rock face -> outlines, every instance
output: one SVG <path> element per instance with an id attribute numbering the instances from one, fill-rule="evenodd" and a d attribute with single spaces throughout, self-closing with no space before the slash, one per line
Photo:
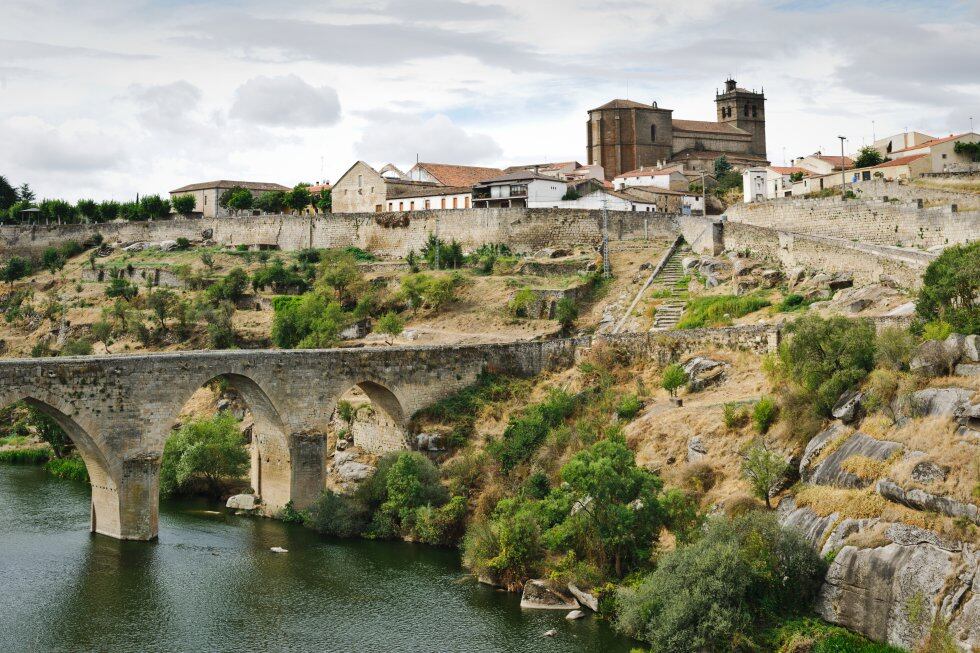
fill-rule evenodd
<path id="1" fill-rule="evenodd" d="M 355 483 L 364 480 L 373 475 L 376 470 L 373 466 L 356 460 L 358 455 L 356 451 L 347 450 L 345 451 L 338 451 L 335 455 L 333 463 L 333 469 L 343 483 Z"/>
<path id="2" fill-rule="evenodd" d="M 876 491 L 888 500 L 916 510 L 939 513 L 954 518 L 966 519 L 980 526 L 980 508 L 974 504 L 963 502 L 944 496 L 935 495 L 918 488 L 906 489 L 887 479 L 877 482 Z"/>
<path id="3" fill-rule="evenodd" d="M 777 513 L 780 522 L 785 526 L 794 528 L 800 532 L 808 542 L 824 556 L 841 548 L 845 539 L 852 534 L 876 524 L 879 520 L 875 519 L 841 519 L 839 513 L 833 513 L 825 517 L 821 517 L 808 507 L 798 508 L 791 496 L 782 500 L 778 506 Z"/>
<path id="4" fill-rule="evenodd" d="M 911 477 L 913 481 L 924 484 L 944 481 L 951 468 L 931 461 L 923 461 L 916 464 L 911 471 Z"/>
<path id="5" fill-rule="evenodd" d="M 837 403 L 832 410 L 832 417 L 839 419 L 847 425 L 857 420 L 861 415 L 862 401 L 864 398 L 864 394 L 858 390 L 853 390 L 846 393 L 839 398 Z"/>
<path id="6" fill-rule="evenodd" d="M 959 409 L 968 404 L 974 391 L 961 388 L 929 388 L 913 393 L 912 398 L 913 409 L 919 416 L 953 416 Z"/>
<path id="7" fill-rule="evenodd" d="M 877 440 L 861 433 L 855 433 L 815 467 L 809 479 L 810 483 L 848 488 L 861 488 L 866 487 L 870 484 L 870 480 L 859 477 L 843 468 L 843 462 L 854 456 L 861 456 L 881 461 L 885 460 L 896 451 L 901 449 L 902 445 L 896 442 Z"/>
<path id="8" fill-rule="evenodd" d="M 537 579 L 532 579 L 525 584 L 521 600 L 520 607 L 528 609 L 543 609 L 576 610 L 581 607 L 578 601 L 561 586 Z"/>
<path id="9" fill-rule="evenodd" d="M 942 342 L 934 340 L 930 340 L 921 344 L 915 355 L 910 362 L 910 367 L 911 371 L 928 375 L 935 376 L 941 375 L 947 373 L 955 361 L 949 361 L 947 357 L 947 351 Z"/>
<path id="10" fill-rule="evenodd" d="M 689 377 L 688 386 L 693 391 L 699 391 L 720 382 L 724 379 L 726 368 L 729 366 L 724 362 L 698 356 L 690 359 L 684 363 L 682 367 Z"/>
<path id="11" fill-rule="evenodd" d="M 808 442 L 800 461 L 799 470 L 801 480 L 808 481 L 813 472 L 812 467 L 814 462 L 822 452 L 831 442 L 848 433 L 851 430 L 841 422 L 834 422 L 826 429 L 818 434 Z"/>
<path id="12" fill-rule="evenodd" d="M 707 448 L 700 436 L 693 436 L 688 443 L 687 460 L 689 463 L 699 461 L 705 458 L 708 452 Z"/>
<path id="13" fill-rule="evenodd" d="M 246 511 L 258 509 L 259 505 L 259 499 L 253 494 L 239 494 L 231 496 L 227 501 L 226 506 L 227 508 L 235 510 L 244 510 Z"/>

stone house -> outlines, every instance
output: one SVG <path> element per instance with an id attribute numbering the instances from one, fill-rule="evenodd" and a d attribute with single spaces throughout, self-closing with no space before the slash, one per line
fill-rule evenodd
<path id="1" fill-rule="evenodd" d="M 613 180 L 613 186 L 617 191 L 627 187 L 655 187 L 687 192 L 690 184 L 688 177 L 683 173 L 683 166 L 676 165 L 662 168 L 650 167 L 642 167 L 636 170 L 629 171 L 617 176 Z"/>
<path id="2" fill-rule="evenodd" d="M 505 172 L 498 168 L 420 162 L 411 168 L 406 176 L 409 180 L 413 181 L 437 184 L 441 186 L 458 187 L 471 187 L 481 181 L 501 175 Z"/>
<path id="3" fill-rule="evenodd" d="M 396 200 L 424 188 L 436 188 L 437 183 L 414 181 L 400 177 L 388 167 L 384 175 L 363 161 L 357 161 L 334 184 L 331 192 L 333 213 L 362 213 L 387 211 L 388 200 Z"/>
<path id="4" fill-rule="evenodd" d="M 401 211 L 436 210 L 470 209 L 472 201 L 472 189 L 468 187 L 438 186 L 420 186 L 399 192 L 398 196 L 386 201 L 386 211 L 390 212 Z"/>
<path id="5" fill-rule="evenodd" d="M 273 191 L 280 191 L 287 192 L 292 189 L 277 183 L 221 180 L 186 185 L 169 192 L 172 201 L 175 196 L 186 195 L 192 195 L 195 199 L 195 212 L 201 214 L 205 218 L 226 217 L 232 215 L 231 211 L 220 206 L 218 200 L 225 191 L 236 186 L 243 187 L 250 191 L 255 199 L 264 192 Z"/>
<path id="6" fill-rule="evenodd" d="M 803 157 L 799 157 L 793 160 L 793 167 L 803 168 L 810 173 L 816 175 L 826 175 L 844 169 L 853 168 L 855 162 L 849 157 L 824 155 L 819 151 L 811 155 Z"/>

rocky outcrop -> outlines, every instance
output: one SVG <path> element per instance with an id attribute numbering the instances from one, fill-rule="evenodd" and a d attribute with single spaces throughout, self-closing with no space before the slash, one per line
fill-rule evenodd
<path id="1" fill-rule="evenodd" d="M 803 454 L 800 459 L 799 470 L 801 480 L 808 481 L 813 472 L 812 468 L 816 460 L 827 446 L 839 438 L 849 433 L 850 429 L 841 422 L 834 422 L 827 428 L 819 433 L 807 443 Z"/>
<path id="2" fill-rule="evenodd" d="M 973 394 L 973 390 L 951 387 L 949 388 L 929 388 L 915 392 L 912 396 L 912 409 L 916 415 L 924 417 L 952 417 L 960 409 L 968 404 Z"/>
<path id="3" fill-rule="evenodd" d="M 844 469 L 843 463 L 848 459 L 857 456 L 883 461 L 887 459 L 896 451 L 902 449 L 902 445 L 896 442 L 877 440 L 861 433 L 854 433 L 815 467 L 809 479 L 810 483 L 847 488 L 861 488 L 869 486 L 872 479 L 866 479 Z"/>
<path id="4" fill-rule="evenodd" d="M 980 508 L 976 505 L 933 494 L 918 488 L 906 489 L 888 479 L 881 479 L 876 486 L 876 491 L 888 500 L 916 510 L 938 513 L 954 518 L 966 519 L 980 526 Z"/>
<path id="5" fill-rule="evenodd" d="M 980 646 L 980 610 L 977 605 L 978 577 L 978 561 L 975 551 L 961 543 L 948 543 L 928 532 L 913 527 L 896 525 L 886 530 L 886 537 L 892 541 L 887 546 L 864 549 L 848 546 L 843 547 L 834 558 L 816 604 L 817 611 L 826 620 L 849 628 L 876 640 L 911 649 L 919 645 L 937 617 L 947 622 L 954 641 L 965 652 Z"/>
<path id="6" fill-rule="evenodd" d="M 520 604 L 520 608 L 533 609 L 577 610 L 581 607 L 577 599 L 562 586 L 545 580 L 533 579 L 525 583 Z"/>
<path id="7" fill-rule="evenodd" d="M 259 509 L 259 500 L 257 496 L 253 494 L 237 494 L 228 498 L 226 505 L 227 509 L 249 511 Z"/>
<path id="8" fill-rule="evenodd" d="M 594 595 L 579 588 L 574 583 L 568 583 L 568 591 L 583 605 L 587 607 L 594 612 L 599 612 L 599 605 L 598 598 Z"/>
<path id="9" fill-rule="evenodd" d="M 863 415 L 862 402 L 865 394 L 857 390 L 853 390 L 846 393 L 839 398 L 832 410 L 832 416 L 847 424 L 853 423 Z"/>
<path id="10" fill-rule="evenodd" d="M 952 373 L 958 367 L 962 367 L 966 375 L 974 375 L 976 366 L 980 361 L 980 343 L 977 335 L 952 334 L 942 341 L 932 340 L 923 342 L 918 349 L 910 364 L 912 371 L 934 376 Z"/>
<path id="11" fill-rule="evenodd" d="M 795 528 L 823 557 L 841 548 L 845 540 L 849 535 L 870 527 L 880 520 L 874 519 L 857 519 L 843 518 L 836 512 L 822 518 L 808 507 L 797 507 L 792 497 L 787 497 L 781 501 L 777 509 L 778 520 L 785 526 Z"/>
<path id="12" fill-rule="evenodd" d="M 728 364 L 723 362 L 700 356 L 696 356 L 686 361 L 682 366 L 688 377 L 688 388 L 692 391 L 696 392 L 723 381 Z"/>

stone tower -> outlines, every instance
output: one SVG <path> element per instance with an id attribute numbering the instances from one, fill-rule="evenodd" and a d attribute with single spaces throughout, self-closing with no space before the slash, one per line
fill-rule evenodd
<path id="1" fill-rule="evenodd" d="M 749 153 L 766 158 L 765 114 L 765 98 L 762 92 L 757 92 L 737 87 L 736 80 L 728 79 L 725 83 L 724 93 L 716 94 L 717 119 L 718 123 L 728 123 L 752 134 L 753 138 Z"/>
<path id="2" fill-rule="evenodd" d="M 671 158 L 673 150 L 672 110 L 658 108 L 655 102 L 649 105 L 629 100 L 616 99 L 590 111 L 587 126 L 587 143 L 588 163 L 602 165 L 606 179 L 610 180 L 620 174 L 646 166 L 654 166 Z"/>

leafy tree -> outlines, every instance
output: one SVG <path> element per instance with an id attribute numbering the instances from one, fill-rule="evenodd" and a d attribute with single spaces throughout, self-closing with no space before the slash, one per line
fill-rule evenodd
<path id="1" fill-rule="evenodd" d="M 354 256 L 346 252 L 331 250 L 327 250 L 321 256 L 321 263 L 318 277 L 320 282 L 328 288 L 332 290 L 336 298 L 343 304 L 352 302 L 353 298 L 351 293 L 361 285 L 362 275 Z"/>
<path id="2" fill-rule="evenodd" d="M 190 194 L 186 194 L 182 195 L 179 195 L 172 198 L 172 205 L 175 212 L 182 215 L 186 215 L 192 213 L 196 207 L 196 200 L 194 196 Z"/>
<path id="3" fill-rule="evenodd" d="M 720 180 L 721 177 L 733 170 L 733 167 L 725 155 L 723 155 L 716 158 L 713 163 L 714 174 L 716 178 Z"/>
<path id="4" fill-rule="evenodd" d="M 804 177 L 804 173 L 802 171 L 798 171 L 790 174 L 790 182 L 797 182 L 801 181 Z"/>
<path id="5" fill-rule="evenodd" d="M 394 311 L 390 311 L 378 320 L 376 331 L 387 336 L 387 344 L 391 345 L 391 339 L 401 334 L 404 329 L 404 322 Z"/>
<path id="6" fill-rule="evenodd" d="M 0 214 L 4 213 L 15 203 L 20 199 L 16 190 L 8 181 L 4 176 L 0 175 Z"/>
<path id="7" fill-rule="evenodd" d="M 812 400 L 818 414 L 829 416 L 833 407 L 842 394 L 856 386 L 873 368 L 876 354 L 875 327 L 869 320 L 852 320 L 842 317 L 822 318 L 815 314 L 807 314 L 792 324 L 789 329 L 791 338 L 780 347 L 780 360 L 792 379 Z"/>
<path id="8" fill-rule="evenodd" d="M 9 259 L 0 272 L 0 278 L 9 283 L 24 277 L 31 273 L 31 263 L 26 259 L 18 256 L 14 256 Z"/>
<path id="9" fill-rule="evenodd" d="M 226 276 L 219 281 L 213 284 L 207 289 L 206 294 L 207 298 L 213 303 L 223 301 L 236 302 L 244 296 L 249 284 L 249 275 L 241 268 L 236 267 L 229 272 Z"/>
<path id="10" fill-rule="evenodd" d="M 373 515 L 369 531 L 374 536 L 388 538 L 409 533 L 414 525 L 417 508 L 429 505 L 440 506 L 448 501 L 448 492 L 440 482 L 438 469 L 429 459 L 417 452 L 397 452 L 384 455 L 379 462 L 375 474 L 358 489 L 357 495 L 365 504 Z"/>
<path id="11" fill-rule="evenodd" d="M 575 321 L 578 317 L 578 309 L 574 301 L 568 297 L 564 297 L 557 302 L 555 309 L 555 318 L 561 326 L 563 332 L 567 333 L 572 327 Z"/>
<path id="12" fill-rule="evenodd" d="M 448 244 L 436 237 L 433 233 L 429 233 L 426 242 L 421 251 L 422 256 L 426 261 L 431 269 L 456 269 L 462 266 L 465 261 L 461 244 L 454 239 Z"/>
<path id="13" fill-rule="evenodd" d="M 39 438 L 51 446 L 56 458 L 65 458 L 74 449 L 74 445 L 68 435 L 54 419 L 32 406 L 28 406 L 28 420 Z"/>
<path id="14" fill-rule="evenodd" d="M 615 434 L 576 454 L 561 470 L 562 480 L 568 484 L 568 491 L 581 508 L 568 519 L 562 531 L 572 532 L 572 540 L 578 539 L 580 547 L 599 547 L 598 558 L 613 568 L 617 578 L 647 560 L 658 533 L 663 524 L 663 516 L 658 498 L 663 483 L 654 473 L 636 465 L 634 455 L 621 434 Z"/>
<path id="15" fill-rule="evenodd" d="M 980 240 L 971 243 L 951 246 L 944 250 L 940 256 L 929 265 L 923 278 L 923 284 L 918 296 L 916 307 L 918 315 L 926 322 L 942 321 L 949 323 L 957 333 L 980 334 Z"/>
<path id="16" fill-rule="evenodd" d="M 264 289 L 268 286 L 272 287 L 275 292 L 282 293 L 290 291 L 303 292 L 308 286 L 308 282 L 294 270 L 287 270 L 281 260 L 277 259 L 270 265 L 264 266 L 254 273 L 252 279 L 253 290 Z"/>
<path id="17" fill-rule="evenodd" d="M 528 311 L 535 300 L 534 292 L 529 287 L 523 287 L 517 291 L 507 304 L 507 309 L 510 314 L 515 317 L 528 317 Z"/>
<path id="18" fill-rule="evenodd" d="M 20 223 L 22 219 L 21 212 L 25 210 L 33 207 L 31 202 L 24 200 L 19 200 L 15 202 L 7 209 L 6 214 L 9 218 L 11 222 Z M 2 214 L 0 214 L 0 218 L 3 218 Z"/>
<path id="19" fill-rule="evenodd" d="M 233 328 L 232 319 L 235 308 L 230 301 L 221 301 L 216 305 L 206 308 L 203 313 L 207 326 L 208 344 L 210 349 L 225 349 L 232 348 L 235 343 L 235 333 Z"/>
<path id="20" fill-rule="evenodd" d="M 663 388 L 667 391 L 672 398 L 677 396 L 677 390 L 685 384 L 688 380 L 688 375 L 680 365 L 675 363 L 667 366 L 662 373 L 661 383 Z"/>
<path id="21" fill-rule="evenodd" d="M 338 302 L 329 299 L 321 293 L 314 291 L 298 297 L 278 297 L 273 301 L 274 313 L 272 329 L 272 339 L 276 346 L 287 349 L 296 348 L 321 348 L 330 347 L 336 344 L 341 330 L 348 325 L 350 319 Z"/>
<path id="22" fill-rule="evenodd" d="M 131 202 L 125 202 L 119 205 L 119 216 L 126 221 L 137 221 L 143 219 L 141 216 L 139 203 Z"/>
<path id="23" fill-rule="evenodd" d="M 81 199 L 76 204 L 76 212 L 88 223 L 92 223 L 99 222 L 99 206 L 94 200 L 88 199 Z"/>
<path id="24" fill-rule="evenodd" d="M 266 213 L 281 213 L 286 204 L 286 194 L 282 191 L 267 191 L 260 194 L 255 203 L 255 207 Z"/>
<path id="25" fill-rule="evenodd" d="M 165 330 L 165 320 L 170 314 L 177 300 L 177 296 L 172 291 L 165 289 L 158 289 L 149 293 L 146 298 L 147 306 L 153 313 L 157 320 L 161 331 Z"/>
<path id="26" fill-rule="evenodd" d="M 311 195 L 308 189 L 309 184 L 300 183 L 295 186 L 292 191 L 286 194 L 286 203 L 289 208 L 296 212 L 300 212 L 310 205 L 312 201 Z"/>
<path id="27" fill-rule="evenodd" d="M 210 272 L 213 272 L 215 263 L 213 256 L 210 252 L 201 252 L 200 258 L 203 264 L 207 267 Z"/>
<path id="28" fill-rule="evenodd" d="M 366 506 L 355 497 L 341 494 L 326 489 L 310 508 L 305 523 L 320 534 L 334 537 L 345 538 L 355 537 L 363 531 L 369 522 L 369 517 Z"/>
<path id="29" fill-rule="evenodd" d="M 110 222 L 117 219 L 120 215 L 120 203 L 111 200 L 101 201 L 99 208 L 99 217 L 101 222 Z"/>
<path id="30" fill-rule="evenodd" d="M 753 494 L 764 501 L 767 508 L 771 508 L 770 498 L 783 482 L 789 464 L 778 454 L 768 449 L 764 441 L 758 439 L 746 452 L 742 466 L 742 474 L 749 482 L 753 490 Z"/>
<path id="31" fill-rule="evenodd" d="M 131 283 L 122 277 L 114 277 L 110 282 L 105 291 L 107 297 L 121 298 L 126 300 L 130 300 L 137 296 L 138 292 L 137 286 Z"/>
<path id="32" fill-rule="evenodd" d="M 692 653 L 733 650 L 741 641 L 747 650 L 757 650 L 751 643 L 758 630 L 769 622 L 808 609 L 822 581 L 824 564 L 809 544 L 794 530 L 781 527 L 771 513 L 752 511 L 733 519 L 720 516 L 711 519 L 703 536 L 693 543 L 683 545 L 661 557 L 656 569 L 634 588 L 620 588 L 616 602 L 617 625 L 622 631 L 650 643 L 653 653 Z"/>
<path id="33" fill-rule="evenodd" d="M 856 168 L 861 168 L 874 166 L 884 162 L 884 158 L 879 151 L 872 146 L 868 145 L 863 147 L 858 151 L 858 155 L 854 164 Z"/>
<path id="34" fill-rule="evenodd" d="M 318 198 L 316 198 L 316 205 L 321 213 L 328 213 L 332 212 L 332 194 L 331 189 L 324 189 L 320 191 Z"/>
<path id="35" fill-rule="evenodd" d="M 233 197 L 237 194 L 243 191 L 251 194 L 248 190 L 241 186 L 234 186 L 225 190 L 224 190 L 218 198 L 218 203 L 221 208 L 227 209 L 231 208 L 230 203 Z"/>
<path id="36" fill-rule="evenodd" d="M 41 262 L 43 267 L 53 273 L 62 268 L 65 264 L 65 261 L 56 247 L 48 247 L 43 250 Z"/>
<path id="37" fill-rule="evenodd" d="M 973 142 L 969 143 L 965 142 L 957 142 L 954 146 L 954 152 L 957 154 L 968 157 L 973 162 L 980 162 L 980 142 Z"/>
<path id="38" fill-rule="evenodd" d="M 252 208 L 254 204 L 254 198 L 251 192 L 246 189 L 240 188 L 233 193 L 229 198 L 227 202 L 227 208 L 235 212 L 236 214 L 244 210 L 248 210 Z"/>
<path id="39" fill-rule="evenodd" d="M 41 216 L 48 222 L 63 224 L 68 224 L 74 222 L 75 210 L 69 203 L 63 200 L 43 200 L 39 206 Z"/>
<path id="40" fill-rule="evenodd" d="M 139 207 L 139 215 L 142 220 L 149 220 L 164 219 L 169 215 L 170 209 L 170 204 L 169 200 L 164 200 L 158 195 L 146 195 L 140 198 Z"/>
<path id="41" fill-rule="evenodd" d="M 238 422 L 231 414 L 224 412 L 214 417 L 192 420 L 182 426 L 165 444 L 160 473 L 161 494 L 169 495 L 188 490 L 193 479 L 201 479 L 206 483 L 210 494 L 216 496 L 220 494 L 226 482 L 240 479 L 248 470 L 250 456 L 239 428 Z"/>
<path id="42" fill-rule="evenodd" d="M 35 194 L 28 184 L 25 181 L 19 188 L 17 193 L 18 197 L 21 201 L 25 201 L 29 203 L 34 202 L 36 198 Z"/>

